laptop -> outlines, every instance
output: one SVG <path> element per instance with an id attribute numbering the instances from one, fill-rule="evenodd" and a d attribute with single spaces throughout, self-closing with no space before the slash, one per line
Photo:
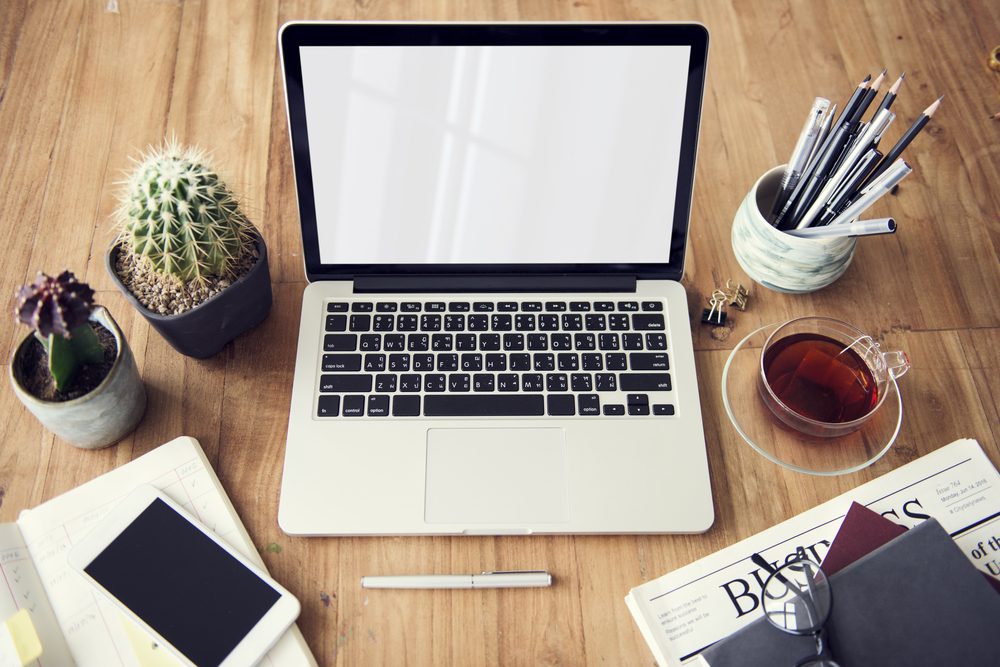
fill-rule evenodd
<path id="1" fill-rule="evenodd" d="M 279 526 L 291 535 L 512 535 L 571 533 L 695 533 L 710 528 L 714 515 L 683 273 L 707 51 L 707 31 L 692 24 L 501 24 L 292 22 L 281 27 L 280 45 L 306 274 L 279 507 Z"/>

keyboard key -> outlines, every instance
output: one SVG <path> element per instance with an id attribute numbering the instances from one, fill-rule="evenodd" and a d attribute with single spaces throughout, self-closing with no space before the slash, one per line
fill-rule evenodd
<path id="1" fill-rule="evenodd" d="M 467 353 L 461 355 L 461 369 L 465 372 L 473 372 L 482 370 L 483 358 L 481 354 L 477 353 Z"/>
<path id="2" fill-rule="evenodd" d="M 447 314 L 444 319 L 444 329 L 447 331 L 464 331 L 465 327 L 465 316 L 461 314 Z"/>
<path id="3" fill-rule="evenodd" d="M 421 304 L 418 302 L 403 302 L 400 308 L 402 312 L 421 312 Z"/>
<path id="4" fill-rule="evenodd" d="M 603 414 L 607 416 L 619 416 L 625 414 L 625 409 L 623 405 L 603 405 Z"/>
<path id="5" fill-rule="evenodd" d="M 348 304 L 341 302 L 332 302 L 327 304 L 327 312 L 333 313 L 334 312 L 348 312 Z"/>
<path id="6" fill-rule="evenodd" d="M 605 355 L 606 365 L 606 369 L 610 371 L 621 370 L 626 370 L 627 364 L 626 355 L 622 353 L 608 353 Z"/>
<path id="7" fill-rule="evenodd" d="M 475 302 L 473 305 L 473 310 L 477 312 L 492 312 L 495 307 L 493 303 L 489 302 Z"/>
<path id="8" fill-rule="evenodd" d="M 622 345 L 625 350 L 639 350 L 643 349 L 642 340 L 642 334 L 634 333 L 626 333 L 622 335 Z"/>
<path id="9" fill-rule="evenodd" d="M 536 322 L 535 315 L 531 314 L 519 314 L 515 316 L 515 329 L 519 331 L 534 331 Z"/>
<path id="10" fill-rule="evenodd" d="M 476 342 L 476 334 L 455 334 L 455 349 L 459 351 L 471 351 L 477 349 Z"/>
<path id="11" fill-rule="evenodd" d="M 394 330 L 395 316 L 388 314 L 379 314 L 374 317 L 373 324 L 373 330 L 385 332 Z"/>
<path id="12" fill-rule="evenodd" d="M 326 372 L 335 372 L 342 371 L 346 372 L 357 371 L 361 370 L 362 358 L 361 354 L 324 354 L 322 360 L 322 370 Z"/>
<path id="13" fill-rule="evenodd" d="M 407 337 L 407 351 L 414 352 L 427 351 L 429 348 L 429 338 L 427 334 L 409 334 Z"/>
<path id="14" fill-rule="evenodd" d="M 591 333 L 578 333 L 574 335 L 574 346 L 577 351 L 590 351 L 596 349 L 596 344 L 595 335 Z"/>
<path id="15" fill-rule="evenodd" d="M 384 417 L 389 415 L 389 396 L 377 396 L 373 395 L 368 397 L 368 411 L 367 413 L 369 417 Z"/>
<path id="16" fill-rule="evenodd" d="M 365 408 L 365 397 L 363 396 L 354 395 L 344 397 L 343 412 L 343 417 L 358 417 L 363 416 Z"/>
<path id="17" fill-rule="evenodd" d="M 458 354 L 439 354 L 437 357 L 437 370 L 443 372 L 450 372 L 458 370 Z"/>
<path id="18" fill-rule="evenodd" d="M 397 304 L 389 302 L 378 302 L 376 305 L 376 312 L 396 312 L 397 308 Z"/>
<path id="19" fill-rule="evenodd" d="M 491 316 L 491 329 L 494 331 L 510 331 L 512 328 L 512 317 L 508 314 L 495 314 Z"/>
<path id="20" fill-rule="evenodd" d="M 656 404 L 652 406 L 654 415 L 671 416 L 675 414 L 675 409 L 673 404 Z"/>
<path id="21" fill-rule="evenodd" d="M 647 333 L 645 337 L 646 341 L 646 348 L 650 350 L 663 350 L 667 349 L 667 343 L 665 334 L 661 333 Z"/>
<path id="22" fill-rule="evenodd" d="M 546 391 L 551 392 L 563 392 L 568 391 L 568 378 L 566 374 L 560 373 L 550 373 L 545 376 L 546 386 Z"/>
<path id="23" fill-rule="evenodd" d="M 521 385 L 522 391 L 530 392 L 543 391 L 543 375 L 536 373 L 526 373 L 521 376 Z"/>
<path id="24" fill-rule="evenodd" d="M 320 384 L 320 391 L 324 393 L 370 392 L 372 390 L 373 378 L 370 374 L 332 374 L 334 375 L 322 374 Z"/>
<path id="25" fill-rule="evenodd" d="M 605 301 L 599 301 L 594 304 L 594 311 L 606 312 L 613 311 L 615 307 L 613 302 Z"/>
<path id="26" fill-rule="evenodd" d="M 566 311 L 567 307 L 566 302 L 546 302 L 545 307 L 547 311 L 551 311 L 558 312 Z"/>
<path id="27" fill-rule="evenodd" d="M 572 313 L 562 315 L 561 321 L 563 330 L 568 331 L 580 331 L 583 327 L 583 319 L 580 314 Z"/>
<path id="28" fill-rule="evenodd" d="M 428 372 L 434 370 L 434 356 L 429 354 L 423 355 L 424 354 L 413 355 L 413 371 Z"/>
<path id="29" fill-rule="evenodd" d="M 665 322 L 663 314 L 636 314 L 632 315 L 632 328 L 637 331 L 654 330 L 661 331 L 665 329 Z"/>
<path id="30" fill-rule="evenodd" d="M 407 314 L 401 314 L 397 316 L 396 323 L 396 327 L 397 331 L 411 332 L 417 330 L 419 319 L 417 315 Z"/>
<path id="31" fill-rule="evenodd" d="M 495 380 L 493 374 L 475 374 L 473 377 L 473 390 L 477 392 L 493 392 L 495 388 Z"/>
<path id="32" fill-rule="evenodd" d="M 353 331 L 368 332 L 371 328 L 371 315 L 360 315 L 356 314 L 350 316 L 350 330 Z"/>
<path id="33" fill-rule="evenodd" d="M 527 346 L 528 350 L 536 351 L 548 349 L 548 334 L 527 334 Z"/>
<path id="34" fill-rule="evenodd" d="M 428 374 L 424 376 L 424 392 L 444 392 L 446 385 L 445 375 L 441 374 Z"/>
<path id="35" fill-rule="evenodd" d="M 516 374 L 510 373 L 508 374 L 499 374 L 497 377 L 497 387 L 499 392 L 515 392 L 519 390 L 519 376 Z"/>
<path id="36" fill-rule="evenodd" d="M 405 342 L 405 336 L 402 334 L 387 334 L 383 336 L 383 349 L 386 351 L 401 351 L 406 349 Z"/>
<path id="37" fill-rule="evenodd" d="M 510 368 L 513 371 L 528 371 L 531 367 L 531 360 L 530 355 L 525 353 L 526 354 L 511 354 L 509 358 Z"/>
<path id="38" fill-rule="evenodd" d="M 574 353 L 559 353 L 557 356 L 557 362 L 559 370 L 566 371 L 574 371 L 579 369 L 579 362 L 578 355 Z"/>
<path id="39" fill-rule="evenodd" d="M 591 306 L 589 302 L 570 302 L 570 311 L 580 312 L 589 311 L 591 310 Z"/>
<path id="40" fill-rule="evenodd" d="M 599 346 L 601 350 L 619 350 L 619 339 L 618 334 L 612 333 L 608 333 L 606 334 L 599 334 L 598 338 L 599 340 Z"/>
<path id="41" fill-rule="evenodd" d="M 549 371 L 554 370 L 555 364 L 554 355 L 551 353 L 535 353 L 533 356 L 533 369 L 537 371 Z"/>
<path id="42" fill-rule="evenodd" d="M 610 329 L 616 331 L 620 331 L 629 329 L 629 320 L 628 315 L 618 313 L 608 315 L 609 327 Z"/>
<path id="43" fill-rule="evenodd" d="M 340 395 L 324 395 L 319 397 L 317 413 L 317 417 L 335 417 L 339 415 L 340 403 Z"/>
<path id="44" fill-rule="evenodd" d="M 503 354 L 487 354 L 485 357 L 485 369 L 489 371 L 498 372 L 507 370 L 507 357 Z"/>
<path id="45" fill-rule="evenodd" d="M 473 315 L 468 316 L 468 331 L 487 331 L 489 328 L 489 315 L 477 315 L 473 314 Z"/>
<path id="46" fill-rule="evenodd" d="M 389 370 L 393 372 L 405 372 L 410 370 L 410 356 L 407 354 L 391 354 L 389 357 Z"/>
<path id="47" fill-rule="evenodd" d="M 394 374 L 380 374 L 375 376 L 375 391 L 379 393 L 391 393 L 396 391 L 397 387 L 397 376 Z"/>
<path id="48" fill-rule="evenodd" d="M 550 346 L 552 350 L 559 351 L 568 351 L 572 350 L 572 339 L 570 334 L 550 334 Z"/>
<path id="49" fill-rule="evenodd" d="M 544 331 L 554 331 L 559 329 L 559 316 L 552 314 L 543 314 L 538 316 L 538 329 Z"/>
<path id="50" fill-rule="evenodd" d="M 669 370 L 669 362 L 667 353 L 638 353 L 634 352 L 629 354 L 629 366 L 631 370 L 639 371 L 650 370 Z"/>
<path id="51" fill-rule="evenodd" d="M 441 323 L 442 319 L 440 315 L 436 314 L 425 314 L 420 317 L 420 330 L 432 332 L 441 330 Z"/>
<path id="52" fill-rule="evenodd" d="M 470 392 L 470 375 L 464 373 L 456 374 L 454 373 L 449 375 L 449 392 Z"/>
<path id="53" fill-rule="evenodd" d="M 424 310 L 427 312 L 445 312 L 445 303 L 441 302 L 428 302 L 424 304 Z"/>
<path id="54" fill-rule="evenodd" d="M 363 351 L 380 351 L 381 347 L 381 337 L 377 334 L 364 334 L 360 336 L 359 349 Z"/>
<path id="55" fill-rule="evenodd" d="M 497 351 L 501 349 L 501 339 L 499 334 L 480 334 L 479 339 L 479 349 L 483 351 Z"/>
<path id="56" fill-rule="evenodd" d="M 470 311 L 471 307 L 470 302 L 450 302 L 448 305 L 449 312 L 457 313 L 462 312 L 462 313 Z"/>
<path id="57" fill-rule="evenodd" d="M 421 385 L 421 376 L 416 374 L 405 374 L 400 376 L 399 386 L 400 392 L 419 392 Z"/>
<path id="58" fill-rule="evenodd" d="M 355 302 L 351 304 L 351 312 L 371 312 L 373 309 L 373 304 L 369 302 Z"/>
<path id="59" fill-rule="evenodd" d="M 499 302 L 497 305 L 497 310 L 501 312 L 513 312 L 518 310 L 518 304 L 515 302 Z"/>
<path id="60" fill-rule="evenodd" d="M 452 334 L 433 334 L 431 348 L 435 351 L 441 352 L 444 351 L 451 351 L 453 348 L 453 338 Z"/>
<path id="61" fill-rule="evenodd" d="M 575 414 L 574 396 L 568 395 L 551 395 L 547 396 L 548 415 L 552 416 L 571 416 Z"/>
<path id="62" fill-rule="evenodd" d="M 586 373 L 573 373 L 571 376 L 571 387 L 574 392 L 589 392 L 593 391 L 592 376 Z"/>
<path id="63" fill-rule="evenodd" d="M 619 377 L 620 386 L 622 391 L 671 391 L 670 373 L 622 373 Z"/>
<path id="64" fill-rule="evenodd" d="M 324 338 L 324 351 L 330 352 L 333 351 L 353 351 L 357 350 L 358 338 L 357 334 L 327 334 Z"/>
<path id="65" fill-rule="evenodd" d="M 525 312 L 540 312 L 542 309 L 542 303 L 537 301 L 531 301 L 527 302 L 521 302 L 521 310 Z"/>
<path id="66" fill-rule="evenodd" d="M 605 314 L 589 314 L 585 316 L 585 326 L 588 331 L 601 331 L 605 330 L 607 325 Z"/>
<path id="67" fill-rule="evenodd" d="M 663 303 L 658 301 L 644 301 L 640 304 L 643 311 L 663 311 Z"/>
<path id="68" fill-rule="evenodd" d="M 616 375 L 610 373 L 596 373 L 596 391 L 617 391 Z"/>
<path id="69" fill-rule="evenodd" d="M 325 329 L 329 332 L 341 332 L 346 330 L 347 322 L 347 315 L 328 315 L 326 318 Z"/>
<path id="70" fill-rule="evenodd" d="M 376 372 L 385 370 L 386 358 L 384 354 L 366 354 L 364 367 L 366 372 Z"/>
<path id="71" fill-rule="evenodd" d="M 399 395 L 392 398 L 392 415 L 396 417 L 415 416 L 419 416 L 420 412 L 420 396 L 407 396 Z"/>
<path id="72" fill-rule="evenodd" d="M 604 369 L 603 360 L 603 356 L 598 353 L 586 353 L 581 355 L 582 359 L 582 370 L 599 371 Z"/>
<path id="73" fill-rule="evenodd" d="M 644 394 L 635 394 L 631 393 L 626 395 L 626 404 L 649 404 L 648 395 Z"/>
<path id="74" fill-rule="evenodd" d="M 544 401 L 542 395 L 484 395 L 471 394 L 467 395 L 441 395 L 425 397 L 424 415 L 429 416 L 542 416 L 544 412 Z"/>
<path id="75" fill-rule="evenodd" d="M 650 412 L 648 396 L 644 394 L 627 394 L 627 406 L 629 415 L 648 416 Z"/>
<path id="76" fill-rule="evenodd" d="M 517 333 L 519 334 L 503 334 L 503 349 L 507 351 L 520 351 L 525 349 L 524 334 Z"/>
<path id="77" fill-rule="evenodd" d="M 577 399 L 578 401 L 578 411 L 581 416 L 595 416 L 600 414 L 600 400 L 598 394 L 580 394 Z"/>
<path id="78" fill-rule="evenodd" d="M 639 307 L 638 303 L 634 301 L 621 301 L 623 302 L 618 302 L 617 306 L 619 311 L 638 311 Z"/>

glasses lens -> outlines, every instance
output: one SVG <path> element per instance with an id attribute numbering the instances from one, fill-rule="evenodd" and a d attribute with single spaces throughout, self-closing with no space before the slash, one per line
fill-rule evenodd
<path id="1" fill-rule="evenodd" d="M 796 634 L 808 634 L 818 631 L 823 625 L 828 617 L 831 605 L 831 590 L 827 578 L 817 565 L 807 560 L 800 560 L 785 564 L 771 575 L 765 583 L 762 597 L 765 615 L 773 625 L 784 631 Z"/>
<path id="2" fill-rule="evenodd" d="M 799 667 L 839 667 L 838 663 L 828 659 L 818 657 L 807 662 L 799 663 Z"/>

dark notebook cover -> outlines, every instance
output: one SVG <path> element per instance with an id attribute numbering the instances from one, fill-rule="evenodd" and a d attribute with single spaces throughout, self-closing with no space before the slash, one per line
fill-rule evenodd
<path id="1" fill-rule="evenodd" d="M 1000 598 L 935 520 L 930 519 L 911 529 L 830 577 L 834 601 L 827 628 L 834 659 L 844 667 L 882 667 L 902 664 L 908 667 L 939 667 L 943 665 L 995 665 L 1000 657 Z M 787 635 L 761 618 L 701 653 L 711 667 L 777 667 L 795 664 L 798 660 L 815 652 L 812 638 Z"/>

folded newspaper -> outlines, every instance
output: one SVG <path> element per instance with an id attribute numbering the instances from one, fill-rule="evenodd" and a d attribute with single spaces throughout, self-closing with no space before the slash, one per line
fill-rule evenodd
<path id="1" fill-rule="evenodd" d="M 950 444 L 769 529 L 661 577 L 632 589 L 624 600 L 660 666 L 669 667 L 696 662 L 699 652 L 760 617 L 760 594 L 767 574 L 750 560 L 751 555 L 758 552 L 770 562 L 782 561 L 802 547 L 816 562 L 821 562 L 853 500 L 908 528 L 934 516 L 978 569 L 1000 580 L 1000 475 L 975 439 L 962 439 Z"/>

